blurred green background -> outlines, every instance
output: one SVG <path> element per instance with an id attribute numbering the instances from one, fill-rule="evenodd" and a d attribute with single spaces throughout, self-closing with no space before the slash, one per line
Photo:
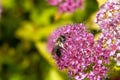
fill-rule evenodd
<path id="1" fill-rule="evenodd" d="M 0 21 L 0 80 L 69 80 L 69 76 L 67 75 L 66 71 L 59 71 L 57 67 L 56 66 L 55 62 L 51 57 L 51 56 L 47 50 L 46 44 L 47 42 L 48 37 L 51 32 L 58 27 L 68 24 L 78 23 L 82 22 L 88 26 L 89 31 L 93 33 L 97 37 L 96 33 L 98 32 L 98 28 L 96 24 L 94 22 L 95 15 L 99 8 L 99 5 L 105 1 L 106 0 L 97 0 L 99 1 L 93 0 L 85 0 L 85 4 L 83 9 L 77 9 L 75 12 L 71 13 L 66 13 L 60 14 L 57 9 L 57 7 L 51 6 L 47 3 L 47 0 L 2 0 L 2 15 Z"/>

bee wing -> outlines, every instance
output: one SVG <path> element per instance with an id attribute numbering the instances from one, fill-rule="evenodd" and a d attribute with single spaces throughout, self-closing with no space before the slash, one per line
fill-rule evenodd
<path id="1" fill-rule="evenodd" d="M 52 51 L 52 55 L 54 55 L 56 51 L 55 47 L 53 47 Z"/>
<path id="2" fill-rule="evenodd" d="M 58 45 L 54 45 L 54 46 L 52 50 L 52 55 L 56 54 L 57 49 L 59 48 Z"/>
<path id="3" fill-rule="evenodd" d="M 62 48 L 64 48 L 64 44 L 62 43 L 61 43 L 58 45 Z"/>

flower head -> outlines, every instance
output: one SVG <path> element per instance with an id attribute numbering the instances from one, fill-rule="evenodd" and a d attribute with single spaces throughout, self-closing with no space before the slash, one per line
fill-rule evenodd
<path id="1" fill-rule="evenodd" d="M 57 54 L 53 54 L 54 59 L 55 59 L 58 66 L 60 70 L 65 69 L 67 69 L 69 74 L 69 75 L 74 76 L 75 80 L 81 80 L 87 78 L 89 78 L 91 80 L 99 80 L 104 76 L 106 75 L 107 69 L 103 64 L 104 64 L 108 63 L 109 55 L 110 51 L 104 48 L 100 45 L 95 44 L 94 41 L 94 36 L 90 33 L 88 33 L 84 25 L 82 24 L 76 24 L 74 25 L 67 25 L 64 27 L 58 29 L 51 35 L 49 40 L 48 43 L 48 47 L 50 52 L 52 53 L 53 50 L 52 50 L 56 44 L 57 39 L 58 41 L 59 36 L 64 35 L 65 38 L 64 47 L 62 47 L 59 49 L 61 54 L 61 57 L 57 56 Z"/>
<path id="2" fill-rule="evenodd" d="M 99 26 L 102 32 L 101 36 L 100 37 L 99 41 L 102 42 L 102 43 L 105 48 L 109 48 L 111 50 L 111 54 L 109 55 L 113 56 L 115 55 L 117 50 L 119 50 L 120 44 L 120 0 L 107 0 L 107 2 L 101 6 L 101 7 L 97 14 L 95 21 Z"/>
<path id="3" fill-rule="evenodd" d="M 57 6 L 60 12 L 72 12 L 77 8 L 81 8 L 83 5 L 83 1 L 85 0 L 48 0 L 48 3 L 53 6 Z"/>
<path id="4" fill-rule="evenodd" d="M 95 22 L 99 24 L 97 25 L 99 25 L 101 29 L 107 29 L 111 27 L 109 26 L 116 26 L 120 24 L 120 0 L 113 0 L 115 1 L 111 0 L 109 0 L 104 4 L 103 4 L 98 12 L 96 17 Z"/>

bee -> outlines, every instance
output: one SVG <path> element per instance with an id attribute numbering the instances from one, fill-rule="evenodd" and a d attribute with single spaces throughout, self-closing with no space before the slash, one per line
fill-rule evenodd
<path id="1" fill-rule="evenodd" d="M 64 49 L 64 44 L 66 40 L 65 36 L 64 35 L 60 35 L 57 39 L 54 46 L 53 45 L 52 54 L 56 54 L 60 59 L 61 56 L 61 49 Z"/>

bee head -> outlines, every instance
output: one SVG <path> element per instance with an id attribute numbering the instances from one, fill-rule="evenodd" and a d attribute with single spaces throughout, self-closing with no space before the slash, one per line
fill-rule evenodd
<path id="1" fill-rule="evenodd" d="M 60 35 L 61 36 L 57 39 L 57 43 L 58 42 L 64 43 L 66 39 L 64 35 Z"/>

